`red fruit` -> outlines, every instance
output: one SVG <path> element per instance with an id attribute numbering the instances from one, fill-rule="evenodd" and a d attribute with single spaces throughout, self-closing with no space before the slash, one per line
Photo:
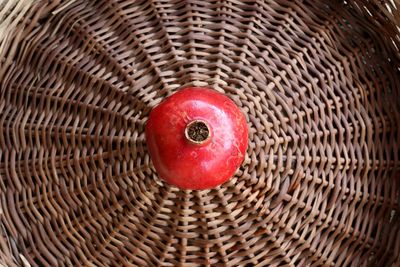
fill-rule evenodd
<path id="1" fill-rule="evenodd" d="M 146 137 L 149 152 L 155 168 L 162 179 L 171 184 L 183 189 L 204 189 L 216 187 L 231 178 L 243 161 L 248 143 L 248 130 L 245 118 L 238 107 L 227 97 L 213 90 L 204 88 L 186 88 L 169 97 L 151 111 L 146 127 Z"/>

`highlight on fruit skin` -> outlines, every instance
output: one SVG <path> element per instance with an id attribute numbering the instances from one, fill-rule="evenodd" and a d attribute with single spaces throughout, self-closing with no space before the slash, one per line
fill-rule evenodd
<path id="1" fill-rule="evenodd" d="M 167 98 L 152 110 L 149 116 L 145 131 L 148 150 L 154 166 L 160 178 L 171 184 L 183 189 L 199 190 L 213 188 L 225 182 L 232 177 L 243 162 L 248 144 L 248 129 L 245 117 L 235 103 L 226 96 L 212 89 L 195 87 L 189 87 L 181 90 Z"/>

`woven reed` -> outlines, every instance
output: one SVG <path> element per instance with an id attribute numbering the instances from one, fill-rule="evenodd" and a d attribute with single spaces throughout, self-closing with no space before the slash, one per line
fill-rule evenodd
<path id="1" fill-rule="evenodd" d="M 61 4 L 57 1 L 35 1 L 28 8 L 18 7 L 11 17 L 1 40 L 0 99 L 0 266 L 193 266 L 400 266 L 399 150 L 400 138 L 400 67 L 397 2 L 389 1 L 391 12 L 379 1 L 290 1 L 282 0 L 260 1 L 147 0 L 135 1 L 91 1 L 77 0 Z M 209 86 L 230 96 L 244 112 L 250 129 L 249 145 L 245 161 L 232 180 L 215 189 L 202 191 L 179 190 L 159 180 L 147 152 L 143 130 L 149 111 L 167 96 L 188 85 Z"/>

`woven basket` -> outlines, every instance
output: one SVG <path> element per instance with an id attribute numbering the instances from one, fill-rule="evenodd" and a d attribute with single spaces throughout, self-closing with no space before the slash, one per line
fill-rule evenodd
<path id="1" fill-rule="evenodd" d="M 400 97 L 400 39 L 399 34 L 400 14 L 399 1 L 292 1 L 286 0 L 256 1 L 152 0 L 55 1 L 9 0 L 0 5 L 0 232 L 0 266 L 361 266 L 400 266 Z M 210 87 L 229 96 L 245 114 L 249 129 L 249 145 L 244 163 L 230 181 L 214 189 L 200 191 L 180 190 L 159 179 L 147 152 L 144 130 L 149 111 L 169 95 L 189 85 Z"/>

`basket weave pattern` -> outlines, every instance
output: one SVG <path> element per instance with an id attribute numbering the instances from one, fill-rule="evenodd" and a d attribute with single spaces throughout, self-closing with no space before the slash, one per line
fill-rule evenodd
<path id="1" fill-rule="evenodd" d="M 381 37 L 375 24 L 359 15 L 355 9 L 337 2 L 317 1 L 214 1 L 192 0 L 90 1 L 76 0 L 55 10 L 53 5 L 37 4 L 31 16 L 27 16 L 4 53 L 0 75 L 0 209 L 0 264 L 43 266 L 192 266 L 349 266 L 389 266 L 399 260 L 400 242 L 399 204 L 400 84 L 400 60 L 394 46 Z M 191 86 L 208 86 L 229 96 L 244 112 L 249 128 L 249 145 L 245 161 L 232 179 L 216 189 L 200 191 L 180 190 L 165 183 L 158 178 L 147 152 L 143 128 L 150 110 L 165 98 L 181 88 Z"/>

